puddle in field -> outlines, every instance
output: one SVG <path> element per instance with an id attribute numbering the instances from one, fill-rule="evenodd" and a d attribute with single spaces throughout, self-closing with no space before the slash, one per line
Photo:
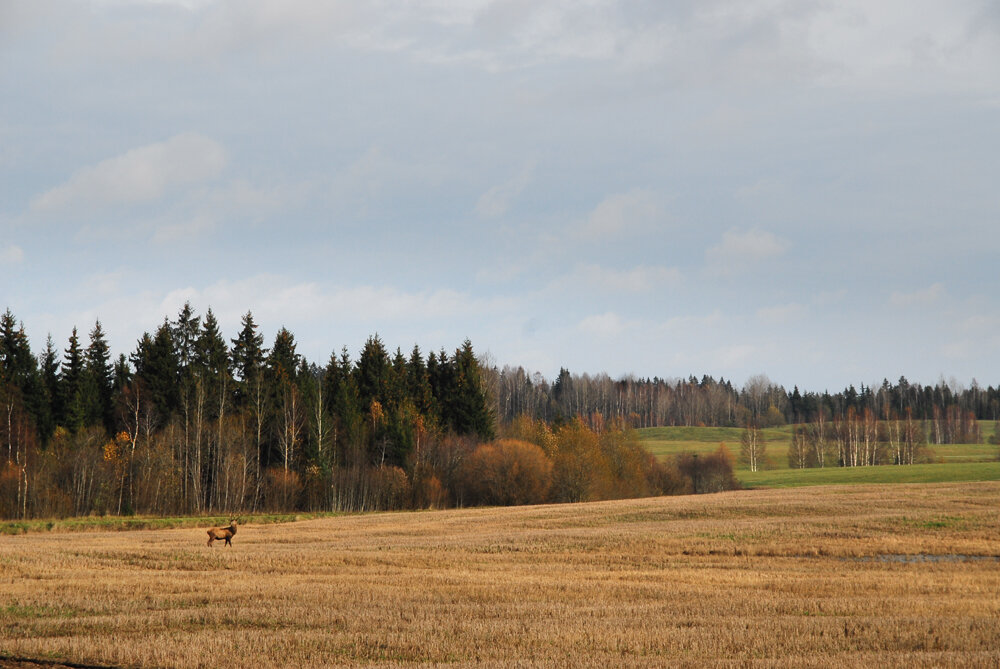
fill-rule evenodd
<path id="1" fill-rule="evenodd" d="M 1000 562 L 1000 557 L 996 556 L 971 555 L 963 554 L 933 554 L 919 553 L 917 554 L 883 554 L 855 558 L 856 561 L 865 562 L 898 563 L 927 563 L 950 562 L 976 562 L 980 561 L 995 562 Z"/>

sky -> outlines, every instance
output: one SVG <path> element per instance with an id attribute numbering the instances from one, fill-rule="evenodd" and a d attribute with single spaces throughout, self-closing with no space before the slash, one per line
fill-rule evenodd
<path id="1" fill-rule="evenodd" d="M 0 303 L 22 321 L 37 353 L 49 334 L 63 350 L 74 325 L 87 334 L 99 318 L 116 354 L 134 351 L 136 341 L 189 303 L 202 315 L 210 307 L 230 340 L 249 310 L 269 343 L 282 325 L 295 333 L 299 352 L 320 365 L 345 345 L 353 355 L 376 332 L 389 349 L 454 350 L 467 338 L 497 365 L 519 365 L 553 379 L 562 366 L 575 373 L 671 378 L 708 374 L 741 383 L 759 373 L 784 386 L 819 391 L 892 381 L 1000 385 L 1000 4 L 992 0 L 676 0 L 412 0 L 0 0 Z"/>

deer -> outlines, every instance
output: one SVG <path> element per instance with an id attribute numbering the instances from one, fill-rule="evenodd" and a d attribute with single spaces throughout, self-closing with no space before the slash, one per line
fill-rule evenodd
<path id="1" fill-rule="evenodd" d="M 230 526 L 221 528 L 215 527 L 207 530 L 208 538 L 207 544 L 210 548 L 215 540 L 224 540 L 226 546 L 231 546 L 231 540 L 237 530 L 237 519 L 231 519 Z"/>

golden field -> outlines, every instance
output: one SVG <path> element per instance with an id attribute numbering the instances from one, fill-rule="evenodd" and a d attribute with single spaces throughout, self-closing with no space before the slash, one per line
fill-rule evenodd
<path id="1" fill-rule="evenodd" d="M 1000 666 L 1000 482 L 801 488 L 567 505 L 358 515 L 238 528 L 232 547 L 207 547 L 204 529 L 26 534 L 0 537 L 0 658 L 31 658 L 117 666 L 431 666 L 853 666 Z"/>

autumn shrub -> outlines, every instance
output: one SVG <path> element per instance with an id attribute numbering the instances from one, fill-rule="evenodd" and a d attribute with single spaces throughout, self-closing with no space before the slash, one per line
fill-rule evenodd
<path id="1" fill-rule="evenodd" d="M 546 501 L 552 482 L 553 464 L 540 447 L 528 442 L 510 439 L 504 439 L 481 445 L 463 463 L 464 500 L 470 504 L 507 505 L 536 504 Z"/>
<path id="2" fill-rule="evenodd" d="M 2 462 L 0 466 L 0 518 L 14 518 L 19 516 L 19 497 L 22 475 L 22 470 L 12 462 Z"/>
<path id="3" fill-rule="evenodd" d="M 646 474 L 652 494 L 659 495 L 678 495 L 693 493 L 690 480 L 683 475 L 679 469 L 674 459 L 664 462 L 658 461 L 654 457 Z"/>
<path id="4" fill-rule="evenodd" d="M 421 476 L 435 476 L 446 492 L 446 497 L 453 502 L 459 501 L 463 492 L 462 470 L 464 461 L 478 446 L 477 440 L 470 436 L 462 436 L 449 433 L 431 436 L 427 439 L 419 452 L 411 453 L 410 464 L 411 471 L 421 470 Z"/>
<path id="5" fill-rule="evenodd" d="M 555 443 L 555 438 L 552 428 L 544 420 L 538 419 L 522 414 L 501 428 L 501 434 L 503 438 L 525 441 L 539 446 L 549 457 L 553 454 Z"/>
<path id="6" fill-rule="evenodd" d="M 375 510 L 394 510 L 406 507 L 410 499 L 410 482 L 405 472 L 400 467 L 388 465 L 370 469 L 368 473 L 371 480 L 371 489 L 376 491 Z"/>
<path id="7" fill-rule="evenodd" d="M 694 493 L 710 493 L 738 489 L 740 485 L 733 472 L 733 460 L 728 451 L 723 445 L 718 450 L 709 454 L 683 453 L 676 456 L 675 463 L 677 469 L 688 482 L 690 491 Z"/>
<path id="8" fill-rule="evenodd" d="M 602 450 L 599 437 L 577 418 L 557 428 L 555 432 L 555 440 L 553 457 L 553 469 L 552 500 L 559 502 L 576 502 L 606 499 L 614 488 L 610 465 Z"/>
<path id="9" fill-rule="evenodd" d="M 294 470 L 288 470 L 278 467 L 272 467 L 267 470 L 265 477 L 265 496 L 268 507 L 276 511 L 296 509 L 303 490 L 303 486 L 299 476 Z"/>
<path id="10" fill-rule="evenodd" d="M 411 508 L 422 509 L 426 508 L 435 509 L 448 507 L 448 493 L 438 476 L 427 466 L 421 465 L 414 468 L 411 483 Z"/>
<path id="11" fill-rule="evenodd" d="M 332 486 L 330 472 L 315 464 L 311 464 L 305 468 L 305 479 L 303 489 L 303 507 L 308 510 L 323 510 L 330 507 L 330 493 Z"/>
<path id="12" fill-rule="evenodd" d="M 651 480 L 656 478 L 651 471 L 657 464 L 655 458 L 642 446 L 633 430 L 620 427 L 613 427 L 600 433 L 599 440 L 602 452 L 609 467 L 610 479 L 608 498 L 619 499 L 643 497 L 661 493 L 651 484 Z"/>

